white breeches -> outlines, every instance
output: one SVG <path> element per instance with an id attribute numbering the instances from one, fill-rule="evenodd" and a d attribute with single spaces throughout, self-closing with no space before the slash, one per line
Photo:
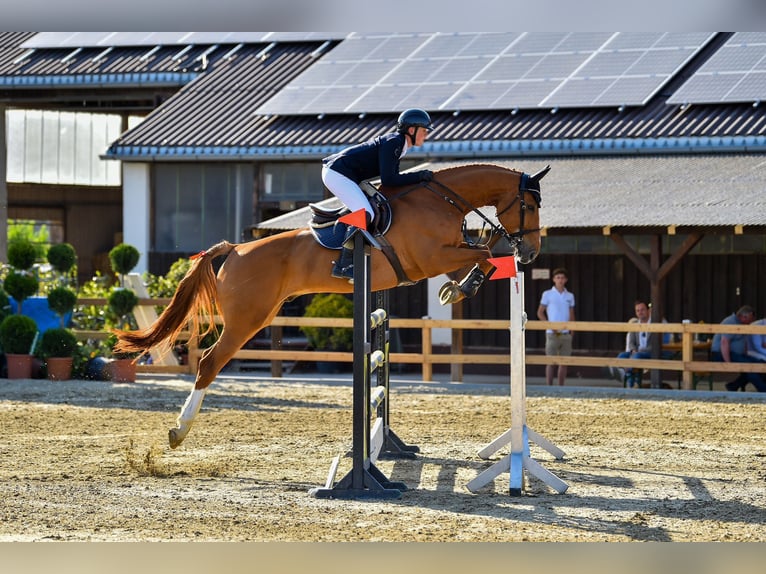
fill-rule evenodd
<path id="1" fill-rule="evenodd" d="M 324 184 L 332 194 L 342 201 L 344 205 L 354 212 L 364 208 L 371 218 L 374 217 L 374 213 L 367 197 L 357 183 L 345 176 L 327 167 L 323 167 L 322 172 L 322 179 Z"/>

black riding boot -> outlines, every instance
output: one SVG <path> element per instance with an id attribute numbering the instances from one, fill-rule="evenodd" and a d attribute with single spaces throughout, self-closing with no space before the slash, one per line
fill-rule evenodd
<path id="1" fill-rule="evenodd" d="M 349 226 L 338 258 L 334 261 L 334 265 L 331 273 L 332 277 L 348 279 L 351 282 L 353 282 L 353 247 L 354 249 L 353 235 L 357 228 Z"/>
<path id="2" fill-rule="evenodd" d="M 340 255 L 334 263 L 331 273 L 332 277 L 348 279 L 350 283 L 353 283 L 353 256 L 354 244 L 353 235 L 358 229 L 349 225 L 344 238 Z M 370 229 L 372 218 L 370 214 L 365 211 L 366 223 L 366 228 Z"/>

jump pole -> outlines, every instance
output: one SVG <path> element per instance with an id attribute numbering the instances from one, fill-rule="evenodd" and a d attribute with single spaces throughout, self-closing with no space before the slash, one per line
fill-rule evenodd
<path id="1" fill-rule="evenodd" d="M 474 492 L 491 482 L 501 474 L 508 471 L 510 480 L 509 490 L 510 496 L 521 496 L 524 486 L 524 469 L 560 494 L 568 490 L 568 484 L 546 469 L 530 456 L 529 439 L 558 459 L 562 459 L 565 453 L 551 442 L 527 427 L 526 414 L 526 403 L 525 326 L 527 317 L 524 308 L 524 274 L 517 271 L 515 257 L 489 259 L 497 268 L 491 279 L 510 278 L 510 342 L 511 378 L 510 383 L 511 405 L 511 428 L 495 439 L 477 453 L 481 458 L 486 459 L 510 442 L 511 452 L 482 472 L 465 486 L 469 491 Z"/>
<path id="2" fill-rule="evenodd" d="M 352 468 L 342 479 L 333 485 L 340 457 L 334 458 L 324 487 L 310 489 L 309 494 L 318 498 L 353 499 L 398 499 L 407 488 L 404 483 L 391 481 L 374 465 L 380 454 L 387 453 L 395 457 L 414 457 L 420 448 L 403 443 L 390 428 L 388 416 L 389 410 L 389 326 L 386 294 L 381 292 L 375 294 L 379 307 L 372 313 L 371 246 L 380 247 L 379 243 L 365 228 L 364 209 L 346 216 L 349 223 L 360 229 L 354 236 L 354 290 L 353 349 Z M 371 376 L 373 371 L 377 371 L 377 386 L 371 390 Z M 377 415 L 373 428 L 369 428 L 374 410 Z M 373 328 L 375 332 L 375 341 L 371 340 Z M 373 341 L 377 348 L 373 351 Z"/>

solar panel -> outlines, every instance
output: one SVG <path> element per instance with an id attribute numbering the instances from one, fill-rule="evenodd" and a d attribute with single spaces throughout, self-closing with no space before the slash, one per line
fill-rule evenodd
<path id="1" fill-rule="evenodd" d="M 350 34 L 336 47 L 257 110 L 261 114 L 397 113 L 404 107 L 421 107 L 431 111 L 636 105 L 644 104 L 695 54 L 713 37 L 713 33 L 528 32 L 524 33 L 432 33 Z"/>
<path id="2" fill-rule="evenodd" d="M 668 103 L 676 104 L 693 103 L 755 102 L 766 98 L 766 33 L 756 32 L 737 32 L 668 99 Z"/>
<path id="3" fill-rule="evenodd" d="M 66 48 L 112 46 L 138 46 L 203 44 L 254 43 L 280 41 L 315 41 L 341 39 L 345 37 L 346 33 L 320 32 L 40 32 L 23 44 L 21 48 Z"/>

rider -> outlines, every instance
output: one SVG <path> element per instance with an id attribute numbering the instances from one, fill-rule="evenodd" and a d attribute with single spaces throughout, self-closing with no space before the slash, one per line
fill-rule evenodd
<path id="1" fill-rule="evenodd" d="M 365 180 L 380 177 L 382 186 L 393 187 L 428 182 L 433 179 L 433 172 L 426 170 L 402 174 L 399 166 L 400 160 L 411 147 L 422 145 L 432 129 L 431 119 L 428 113 L 421 109 L 406 109 L 399 115 L 395 132 L 386 134 L 347 148 L 323 159 L 322 179 L 325 186 L 353 212 L 365 208 L 368 224 L 374 219 L 374 212 L 366 195 L 359 184 Z M 354 230 L 350 227 L 344 239 L 343 249 L 332 270 L 332 277 L 353 279 L 353 245 L 348 242 Z"/>

